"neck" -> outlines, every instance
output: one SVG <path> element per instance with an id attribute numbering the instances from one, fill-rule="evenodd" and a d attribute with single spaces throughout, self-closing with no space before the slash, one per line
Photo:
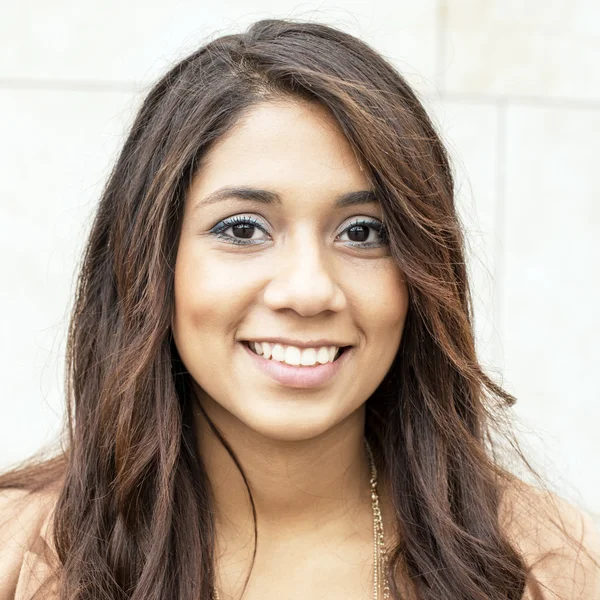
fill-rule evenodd
<path id="1" fill-rule="evenodd" d="M 213 400 L 204 395 L 200 397 L 201 406 L 229 444 L 240 462 L 253 497 L 259 531 L 272 538 L 287 539 L 327 530 L 329 535 L 369 537 L 372 527 L 372 514 L 370 490 L 370 466 L 364 440 L 365 405 L 336 426 L 316 437 L 303 440 L 282 440 L 265 437 L 247 427 Z M 212 487 L 217 530 L 252 538 L 254 528 L 252 508 L 244 480 L 235 463 L 221 442 L 212 431 L 201 411 L 196 409 L 195 422 L 199 451 Z"/>

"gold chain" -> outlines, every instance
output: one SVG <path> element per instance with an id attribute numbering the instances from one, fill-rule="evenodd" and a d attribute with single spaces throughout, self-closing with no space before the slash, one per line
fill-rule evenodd
<path id="1" fill-rule="evenodd" d="M 382 582 L 383 600 L 389 600 L 389 595 L 390 589 L 388 584 L 387 571 L 387 554 L 384 542 L 383 520 L 379 504 L 379 498 L 377 488 L 377 472 L 372 452 L 369 444 L 366 438 L 364 439 L 370 464 L 371 476 L 370 480 L 373 517 L 373 529 L 374 533 L 373 554 L 373 600 L 380 600 L 379 591 L 380 587 L 379 583 Z M 218 590 L 214 587 L 214 600 L 221 600 Z"/>

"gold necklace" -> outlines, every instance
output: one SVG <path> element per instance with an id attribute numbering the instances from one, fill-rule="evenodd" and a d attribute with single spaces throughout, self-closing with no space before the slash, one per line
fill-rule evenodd
<path id="1" fill-rule="evenodd" d="M 387 555 L 384 543 L 384 536 L 382 515 L 379 505 L 379 498 L 377 488 L 377 472 L 372 452 L 366 437 L 364 439 L 370 464 L 371 477 L 370 479 L 373 520 L 374 541 L 373 546 L 373 600 L 379 600 L 380 581 L 382 584 L 383 596 L 383 600 L 389 600 L 389 588 L 386 570 L 387 564 Z M 214 591 L 214 600 L 222 600 L 215 586 Z"/>

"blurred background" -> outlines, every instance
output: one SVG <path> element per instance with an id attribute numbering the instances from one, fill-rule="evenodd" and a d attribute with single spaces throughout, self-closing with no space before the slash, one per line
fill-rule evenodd
<path id="1" fill-rule="evenodd" d="M 288 0 L 223 0 L 216 5 L 200 0 L 105 0 L 98 2 L 8 0 L 0 5 L 0 140 L 0 212 L 2 340 L 0 350 L 0 470 L 20 460 L 58 437 L 63 413 L 63 361 L 67 324 L 81 252 L 101 190 L 144 94 L 173 63 L 203 43 L 222 34 L 239 32 L 261 17 L 284 17 L 328 23 L 364 39 L 395 65 L 419 93 L 447 146 L 455 168 L 459 209 L 468 234 L 470 268 L 476 303 L 476 332 L 480 357 L 494 378 L 519 399 L 513 413 L 521 443 L 554 490 L 591 513 L 600 525 L 600 394 L 598 381 L 600 318 L 600 6 L 597 0 L 358 0 L 307 2 Z"/>

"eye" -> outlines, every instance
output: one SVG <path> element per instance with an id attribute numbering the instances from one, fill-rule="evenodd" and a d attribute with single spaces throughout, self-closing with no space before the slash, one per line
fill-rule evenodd
<path id="1" fill-rule="evenodd" d="M 341 235 L 347 234 L 349 239 L 348 244 L 357 247 L 366 248 L 383 246 L 387 244 L 387 234 L 384 226 L 381 222 L 371 219 L 357 218 L 343 231 Z"/>
<path id="2" fill-rule="evenodd" d="M 239 245 L 253 245 L 262 243 L 267 240 L 260 236 L 260 232 L 268 235 L 265 227 L 255 218 L 249 215 L 237 215 L 221 221 L 210 230 L 211 234 L 228 243 Z M 356 218 L 340 235 L 348 234 L 349 240 L 342 240 L 348 245 L 361 248 L 381 247 L 387 244 L 387 237 L 384 225 L 377 220 L 361 218 Z M 227 233 L 230 229 L 231 233 Z"/>
<path id="3" fill-rule="evenodd" d="M 220 222 L 211 229 L 210 233 L 229 243 L 245 245 L 260 243 L 264 241 L 261 237 L 257 239 L 255 234 L 261 231 L 266 234 L 266 230 L 258 220 L 251 216 L 241 215 L 236 215 Z M 224 233 L 231 229 L 231 235 Z"/>

